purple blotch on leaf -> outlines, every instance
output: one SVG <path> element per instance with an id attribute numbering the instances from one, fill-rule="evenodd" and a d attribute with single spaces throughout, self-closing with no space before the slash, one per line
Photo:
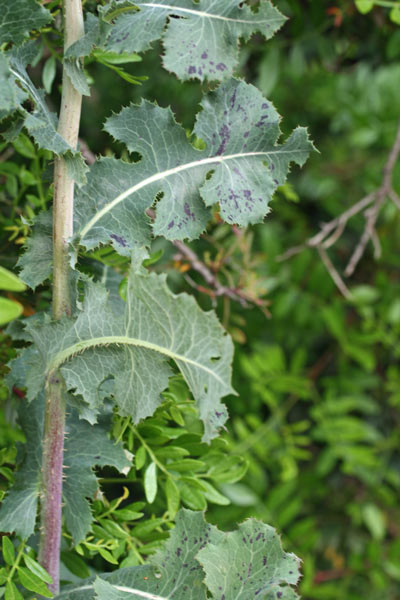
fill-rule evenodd
<path id="1" fill-rule="evenodd" d="M 170 230 L 174 225 L 174 221 L 171 221 L 168 225 L 168 230 Z"/>
<path id="2" fill-rule="evenodd" d="M 115 234 L 111 234 L 110 237 L 116 241 L 119 244 L 124 247 L 125 247 L 128 245 L 126 241 L 123 237 L 118 236 Z"/>
<path id="3" fill-rule="evenodd" d="M 196 73 L 196 67 L 194 65 L 190 65 L 192 66 L 189 66 L 188 71 L 189 74 L 193 74 Z"/>
<path id="4" fill-rule="evenodd" d="M 221 62 L 216 65 L 217 70 L 222 71 L 223 71 L 227 70 L 227 66 L 223 63 Z"/>
<path id="5" fill-rule="evenodd" d="M 208 58 L 208 54 L 207 52 L 203 52 L 201 56 L 202 59 L 204 59 Z"/>
<path id="6" fill-rule="evenodd" d="M 219 147 L 216 153 L 217 157 L 223 154 L 226 148 L 228 142 L 230 138 L 230 131 L 227 125 L 225 123 L 219 131 L 219 135 L 221 136 L 221 142 Z"/>
<path id="7" fill-rule="evenodd" d="M 231 108 L 233 108 L 235 104 L 236 100 L 237 93 L 237 89 L 235 89 L 232 96 L 231 96 L 230 100 Z"/>
<path id="8" fill-rule="evenodd" d="M 263 127 L 265 125 L 265 121 L 268 119 L 268 115 L 266 114 L 264 115 L 262 115 L 260 120 L 254 125 L 257 127 Z"/>
<path id="9" fill-rule="evenodd" d="M 189 204 L 186 202 L 184 205 L 184 210 L 185 214 L 189 217 L 194 221 L 195 219 L 195 214 L 192 212 L 191 212 Z"/>

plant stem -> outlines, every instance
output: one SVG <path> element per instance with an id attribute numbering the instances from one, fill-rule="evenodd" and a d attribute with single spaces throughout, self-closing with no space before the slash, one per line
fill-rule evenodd
<path id="1" fill-rule="evenodd" d="M 65 412 L 65 386 L 59 370 L 50 374 L 46 386 L 46 399 L 43 446 L 41 505 L 41 530 L 39 552 L 39 559 L 54 581 L 49 587 L 55 595 L 59 591 L 59 564 L 62 516 L 62 489 Z M 68 239 L 73 235 L 73 215 L 74 181 L 69 177 L 64 158 L 57 158 L 55 162 L 53 216 L 53 317 L 58 320 L 64 316 L 71 316 L 72 310 L 70 287 L 70 271 L 68 257 Z M 62 96 L 58 132 L 73 149 L 77 147 L 82 98 L 73 86 L 64 68 Z M 64 51 L 84 34 L 82 7 L 81 0 L 64 0 Z"/>
<path id="2" fill-rule="evenodd" d="M 58 319 L 65 315 L 71 315 L 71 303 L 69 281 L 68 241 L 73 233 L 73 216 L 74 182 L 68 175 L 66 163 L 62 157 L 55 160 L 54 183 L 53 234 L 54 273 L 53 286 L 53 317 Z M 64 69 L 61 106 L 58 129 L 58 133 L 65 139 L 72 148 L 76 148 L 78 140 L 82 97 L 73 86 Z M 64 51 L 84 34 L 81 0 L 64 0 Z"/>

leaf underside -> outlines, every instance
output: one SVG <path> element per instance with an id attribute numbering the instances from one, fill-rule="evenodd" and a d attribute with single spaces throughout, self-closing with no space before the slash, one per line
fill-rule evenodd
<path id="1" fill-rule="evenodd" d="M 13 363 L 12 374 L 17 382 L 23 373 L 29 401 L 33 400 L 44 387 L 46 374 L 60 367 L 68 389 L 74 396 L 74 405 L 79 407 L 81 416 L 94 423 L 106 396 L 111 394 L 120 414 L 131 416 L 135 423 L 152 414 L 161 402 L 161 392 L 167 387 L 169 378 L 173 373 L 168 361 L 173 361 L 185 378 L 197 403 L 205 427 L 203 440 L 208 441 L 216 435 L 227 418 L 226 407 L 219 402 L 222 397 L 233 392 L 230 382 L 233 347 L 230 339 L 219 323 L 214 312 L 202 312 L 193 298 L 185 294 L 176 296 L 168 290 L 165 276 L 139 274 L 132 271 L 129 278 L 125 311 L 115 310 L 103 283 L 87 282 L 83 305 L 75 320 L 67 319 L 56 323 L 45 318 L 41 324 L 36 320 L 27 323 L 26 332 L 35 345 L 25 349 Z"/>
<path id="2" fill-rule="evenodd" d="M 163 549 L 151 559 L 151 565 L 124 569 L 84 582 L 79 586 L 70 586 L 57 595 L 57 600 L 122 600 L 129 598 L 163 600 L 204 600 L 209 597 L 215 600 L 296 600 L 298 596 L 291 586 L 297 583 L 299 576 L 299 560 L 292 554 L 284 553 L 278 536 L 273 528 L 255 520 L 247 520 L 235 532 L 225 533 L 206 523 L 202 514 L 183 509 L 177 514 L 176 525 Z"/>

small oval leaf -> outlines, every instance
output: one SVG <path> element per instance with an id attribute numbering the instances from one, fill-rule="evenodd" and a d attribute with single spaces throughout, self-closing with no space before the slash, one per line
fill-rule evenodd
<path id="1" fill-rule="evenodd" d="M 14 564 L 15 560 L 15 554 L 14 547 L 11 541 L 7 536 L 3 536 L 2 539 L 2 550 L 3 556 L 5 563 L 11 566 Z"/>
<path id="2" fill-rule="evenodd" d="M 28 555 L 24 554 L 23 556 L 25 564 L 29 570 L 46 583 L 52 583 L 52 578 L 47 572 L 37 561 L 33 559 Z"/>
<path id="3" fill-rule="evenodd" d="M 156 465 L 153 461 L 147 468 L 145 472 L 144 479 L 144 486 L 146 498 L 149 504 L 151 504 L 154 502 L 157 492 L 157 469 Z"/>
<path id="4" fill-rule="evenodd" d="M 50 598 L 54 596 L 47 587 L 45 583 L 36 575 L 24 567 L 18 567 L 18 575 L 21 583 L 26 589 L 39 594 L 42 596 Z"/>
<path id="5" fill-rule="evenodd" d="M 168 511 L 170 520 L 174 519 L 176 514 L 179 509 L 180 505 L 180 493 L 178 488 L 175 483 L 171 477 L 169 477 L 166 482 L 165 489 L 167 499 Z"/>
<path id="6" fill-rule="evenodd" d="M 15 274 L 1 266 L 0 267 L 0 289 L 17 292 L 21 292 L 26 290 L 26 286 Z"/>

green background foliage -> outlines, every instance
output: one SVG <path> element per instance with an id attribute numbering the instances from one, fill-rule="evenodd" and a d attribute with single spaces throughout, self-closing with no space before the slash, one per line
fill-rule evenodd
<path id="1" fill-rule="evenodd" d="M 400 307 L 399 208 L 387 201 L 377 225 L 383 256 L 375 262 L 370 246 L 349 285 L 354 297 L 351 302 L 340 295 L 316 252 L 308 249 L 285 262 L 275 260 L 290 247 L 299 244 L 318 230 L 318 223 L 332 219 L 380 184 L 382 168 L 394 139 L 399 116 L 400 32 L 388 7 L 376 6 L 362 16 L 352 1 L 303 3 L 296 0 L 281 0 L 275 5 L 290 18 L 278 35 L 267 43 L 257 34 L 240 47 L 238 75 L 257 85 L 285 117 L 281 127 L 286 136 L 298 123 L 307 124 L 321 154 L 313 154 L 303 173 L 294 168 L 289 183 L 276 192 L 266 222 L 245 232 L 214 221 L 192 248 L 224 284 L 242 288 L 256 303 L 251 310 L 225 298 L 217 299 L 204 292 L 205 283 L 180 253 L 165 241 L 154 243 L 152 270 L 169 273 L 169 281 L 175 292 L 194 290 L 204 309 L 214 304 L 236 343 L 234 386 L 240 396 L 228 398 L 228 431 L 208 446 L 201 441 L 203 431 L 191 395 L 179 375 L 173 378 L 155 415 L 136 426 L 127 418 L 113 416 L 113 437 L 122 442 L 132 466 L 121 473 L 108 466 L 95 470 L 103 491 L 93 493 L 91 530 L 76 544 L 67 525 L 63 536 L 63 580 L 74 581 L 100 571 L 140 565 L 166 540 L 180 506 L 208 512 L 207 519 L 223 530 L 251 515 L 270 523 L 282 533 L 284 547 L 304 560 L 299 591 L 304 599 L 397 600 L 400 594 L 400 537 L 399 532 L 400 444 Z M 85 67 L 97 90 L 84 100 L 81 138 L 94 154 L 127 156 L 126 150 L 98 127 L 112 113 L 142 97 L 171 108 L 190 135 L 204 84 L 188 80 L 184 88 L 162 69 L 158 44 L 154 49 L 117 67 L 109 56 L 90 57 Z M 1 145 L 0 194 L 2 205 L 1 262 L 13 270 L 27 235 L 30 220 L 50 204 L 51 159 L 47 150 L 38 151 L 23 132 Z M 2 494 L 9 487 L 21 458 L 23 436 L 16 417 L 23 392 L 18 386 L 11 397 L 2 386 L 0 423 Z M 81 259 L 81 269 L 110 280 L 110 287 L 117 295 L 119 282 L 126 274 L 128 263 L 107 248 L 89 252 Z M 38 84 L 44 67 L 43 83 L 57 107 L 61 70 L 51 29 L 30 75 Z M 352 219 L 344 234 L 329 252 L 341 272 L 365 225 L 362 216 Z M 49 286 L 41 285 L 34 293 L 12 293 L 24 306 L 25 317 L 49 306 Z M 33 539 L 23 549 L 14 540 L 15 552 L 28 571 L 35 573 Z M 4 536 L 2 578 L 9 576 L 13 559 L 8 538 Z M 8 336 L 0 338 L 4 363 L 16 353 Z M 7 586 L 25 581 L 15 572 Z M 399 191 L 400 173 L 397 168 L 394 185 Z M 120 275 L 111 277 L 110 268 L 116 266 Z M 57 2 L 46 5 L 53 11 Z"/>

